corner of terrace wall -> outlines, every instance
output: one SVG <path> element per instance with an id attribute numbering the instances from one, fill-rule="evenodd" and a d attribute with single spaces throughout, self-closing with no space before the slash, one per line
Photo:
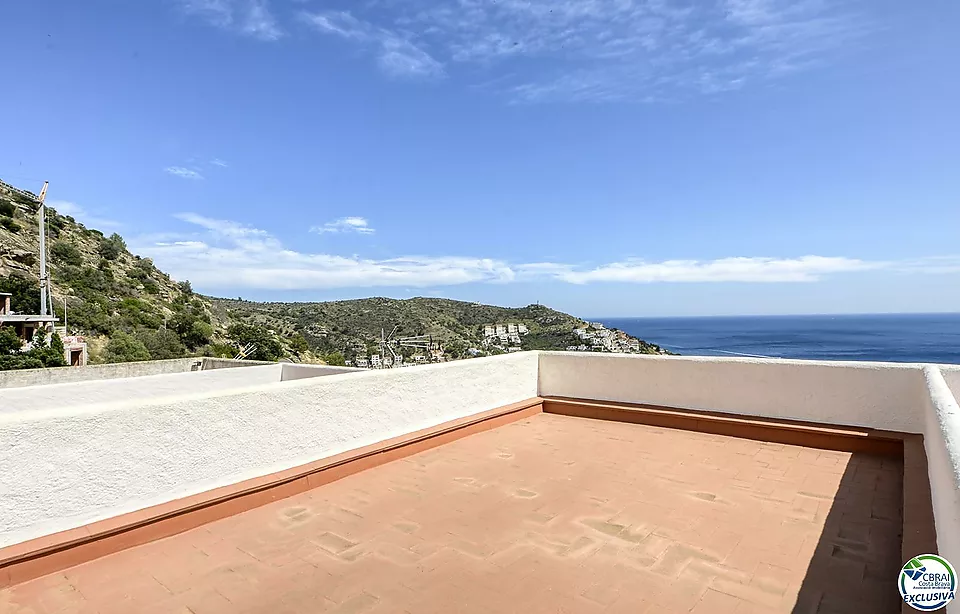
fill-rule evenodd
<path id="1" fill-rule="evenodd" d="M 960 561 L 960 407 L 940 368 L 934 365 L 927 365 L 923 370 L 928 389 L 928 401 L 924 439 L 938 544 L 939 554 L 954 562 Z"/>

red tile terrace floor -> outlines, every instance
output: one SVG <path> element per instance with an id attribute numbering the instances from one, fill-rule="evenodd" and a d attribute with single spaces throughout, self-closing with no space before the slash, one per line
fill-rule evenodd
<path id="1" fill-rule="evenodd" d="M 646 612 L 900 612 L 895 580 L 900 564 L 902 463 L 888 459 L 622 423 L 542 414 L 430 450 L 164 540 L 127 550 L 0 592 L 0 612 L 196 613 L 339 613 L 620 612 L 639 614 Z"/>

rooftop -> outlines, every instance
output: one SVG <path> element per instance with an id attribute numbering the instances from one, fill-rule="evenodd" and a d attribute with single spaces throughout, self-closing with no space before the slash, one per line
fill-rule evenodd
<path id="1" fill-rule="evenodd" d="M 165 392 L 156 388 L 166 375 L 115 381 L 155 389 L 141 400 L 110 401 L 92 395 L 67 408 L 37 402 L 22 411 L 0 411 L 0 490 L 15 495 L 0 500 L 0 605 L 4 612 L 559 612 L 901 612 L 894 578 L 906 557 L 930 551 L 958 560 L 957 440 L 959 367 L 526 353 L 396 371 L 346 373 L 232 387 L 201 385 L 208 372 Z M 33 386 L 0 393 L 18 392 L 17 404 L 58 387 Z"/>

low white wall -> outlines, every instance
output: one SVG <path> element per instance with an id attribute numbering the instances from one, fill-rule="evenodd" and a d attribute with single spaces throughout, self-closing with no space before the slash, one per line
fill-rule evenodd
<path id="1" fill-rule="evenodd" d="M 545 352 L 541 354 L 539 390 L 542 396 L 560 396 L 659 405 L 685 409 L 706 410 L 918 433 L 924 432 L 925 422 L 923 410 L 926 387 L 919 365 L 884 363 L 859 363 L 700 357 L 675 357 Z"/>
<path id="2" fill-rule="evenodd" d="M 283 370 L 281 378 L 282 381 L 291 381 L 300 379 L 354 372 L 364 371 L 364 369 L 323 365 L 313 365 L 291 364 L 288 363 L 283 365 Z"/>
<path id="3" fill-rule="evenodd" d="M 118 403 L 126 407 L 154 399 L 241 388 L 281 381 L 282 365 L 274 363 L 268 365 L 248 367 L 241 369 L 223 369 L 147 376 L 119 379 L 94 380 L 6 389 L 0 389 L 0 415 L 24 411 L 49 410 L 78 407 L 93 404 Z"/>
<path id="4" fill-rule="evenodd" d="M 203 361 L 198 358 L 181 358 L 176 359 L 95 365 L 89 365 L 82 367 L 62 367 L 38 369 L 29 369 L 10 371 L 0 371 L 0 389 L 16 387 L 42 385 L 95 380 L 136 377 L 152 375 L 188 372 L 198 368 Z"/>
<path id="5" fill-rule="evenodd" d="M 960 411 L 955 394 L 951 392 L 944 375 L 948 375 L 954 384 L 960 383 L 959 372 L 943 373 L 935 366 L 926 366 L 924 372 L 929 392 L 924 439 L 937 535 L 939 554 L 956 565 L 960 559 Z M 955 604 L 952 611 L 960 611 L 960 604 Z M 910 479 L 910 475 L 905 475 L 904 479 Z"/>
<path id="6" fill-rule="evenodd" d="M 140 401 L 134 396 L 122 403 L 0 414 L 0 547 L 74 527 L 298 465 L 465 416 L 537 396 L 538 355 L 532 352 L 404 369 L 361 372 L 269 384 L 228 392 L 212 392 Z M 248 377 L 253 367 L 241 371 Z"/>

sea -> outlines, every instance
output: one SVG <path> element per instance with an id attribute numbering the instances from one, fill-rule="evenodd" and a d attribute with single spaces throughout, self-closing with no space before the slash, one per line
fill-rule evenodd
<path id="1" fill-rule="evenodd" d="M 682 355 L 875 361 L 960 364 L 960 313 L 949 314 L 758 316 L 645 318 L 612 318 L 595 320 Z"/>

